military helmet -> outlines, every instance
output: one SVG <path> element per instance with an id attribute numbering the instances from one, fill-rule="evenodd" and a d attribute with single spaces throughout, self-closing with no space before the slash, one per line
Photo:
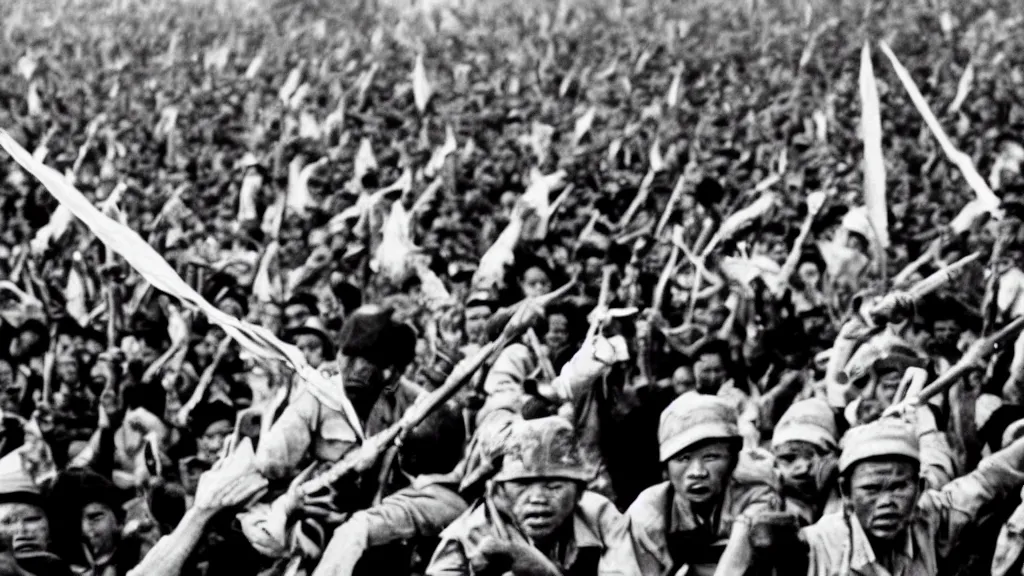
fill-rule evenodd
<path id="1" fill-rule="evenodd" d="M 595 474 L 583 461 L 573 427 L 566 419 L 556 416 L 536 419 L 517 421 L 512 426 L 505 444 L 501 469 L 495 477 L 496 482 L 539 479 L 564 479 L 585 482 L 591 481 Z"/>

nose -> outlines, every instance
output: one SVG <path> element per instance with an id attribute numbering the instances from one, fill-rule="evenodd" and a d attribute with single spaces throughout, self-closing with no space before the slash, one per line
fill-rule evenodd
<path id="1" fill-rule="evenodd" d="M 876 502 L 876 509 L 883 510 L 889 510 L 897 508 L 896 498 L 893 493 L 887 491 L 880 494 Z"/>
<path id="2" fill-rule="evenodd" d="M 695 458 L 690 463 L 686 470 L 686 477 L 697 479 L 702 479 L 706 477 L 708 473 L 707 469 L 701 459 Z"/>
<path id="3" fill-rule="evenodd" d="M 548 500 L 545 491 L 538 486 L 533 486 L 527 494 L 527 502 L 534 505 L 546 505 Z"/>

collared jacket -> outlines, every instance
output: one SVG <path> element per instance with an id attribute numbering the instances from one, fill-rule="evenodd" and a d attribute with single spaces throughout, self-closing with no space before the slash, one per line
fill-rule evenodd
<path id="1" fill-rule="evenodd" d="M 963 533 L 985 514 L 987 505 L 1010 494 L 1024 485 L 1024 476 L 997 455 L 983 461 L 975 471 L 948 484 L 940 490 L 927 490 L 919 499 L 911 524 L 896 549 L 900 551 L 895 560 L 898 567 L 896 574 L 904 576 L 933 576 L 939 573 L 939 565 L 953 550 Z M 809 547 L 809 576 L 882 575 L 890 574 L 879 563 L 863 529 L 855 517 L 844 514 L 833 514 L 824 517 L 816 524 L 801 531 Z"/>
<path id="2" fill-rule="evenodd" d="M 595 574 L 601 557 L 610 546 L 609 539 L 623 532 L 618 528 L 622 521 L 622 515 L 608 499 L 595 493 L 587 491 L 583 493 L 572 518 L 572 532 L 570 541 L 560 548 L 558 557 L 550 558 L 568 576 L 589 576 Z M 467 554 L 484 536 L 505 537 L 524 545 L 528 540 L 509 519 L 494 511 L 494 506 L 487 503 L 490 499 L 485 499 L 472 507 L 442 533 L 442 539 L 426 571 L 427 576 L 476 576 L 482 573 L 471 568 Z"/>
<path id="3" fill-rule="evenodd" d="M 1024 567 L 1021 566 L 1021 562 L 1024 557 L 1024 504 L 1020 504 L 1003 526 L 999 535 L 993 559 L 991 571 L 992 576 L 1019 576 L 1024 574 Z"/>
<path id="4" fill-rule="evenodd" d="M 273 480 L 289 477 L 295 473 L 300 464 L 308 458 L 323 463 L 333 463 L 340 459 L 360 442 L 359 435 L 345 412 L 327 407 L 306 387 L 302 386 L 280 417 L 260 440 L 256 455 L 258 467 L 267 478 Z M 372 409 L 364 426 L 365 434 L 370 436 L 385 429 L 399 420 L 404 412 L 422 394 L 422 389 L 410 382 L 399 380 L 395 385 L 384 389 Z"/>
<path id="5" fill-rule="evenodd" d="M 689 566 L 692 574 L 712 574 L 728 540 L 736 517 L 742 514 L 755 514 L 760 511 L 778 510 L 782 504 L 775 485 L 769 476 L 761 480 L 753 476 L 740 478 L 735 473 L 711 522 L 704 522 L 691 511 L 688 502 L 677 495 L 669 482 L 664 482 L 643 491 L 625 513 L 624 536 L 611 539 L 616 544 L 602 560 L 599 572 L 602 576 L 673 576 L 684 566 Z"/>
<path id="6" fill-rule="evenodd" d="M 303 389 L 289 404 L 280 417 L 260 440 L 256 454 L 257 465 L 263 475 L 271 480 L 291 477 L 307 456 L 321 462 L 336 462 L 359 443 L 359 437 L 351 422 L 342 411 L 332 409 L 324 405 L 308 389 Z"/>

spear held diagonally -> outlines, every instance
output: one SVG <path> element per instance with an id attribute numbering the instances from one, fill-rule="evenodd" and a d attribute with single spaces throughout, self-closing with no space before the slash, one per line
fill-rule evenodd
<path id="1" fill-rule="evenodd" d="M 899 311 L 904 309 L 905 305 L 919 302 L 925 297 L 933 293 L 952 280 L 969 264 L 979 259 L 982 254 L 975 252 L 934 273 L 920 281 L 906 291 L 891 291 L 883 297 L 874 305 L 869 314 L 877 325 L 888 321 Z"/>
<path id="2" fill-rule="evenodd" d="M 984 369 L 984 362 L 993 353 L 998 350 L 1003 343 L 1012 339 L 1024 328 L 1024 316 L 1015 319 L 993 334 L 979 340 L 973 344 L 959 361 L 930 384 L 926 386 L 917 394 L 889 407 L 883 415 L 889 415 L 898 413 L 908 405 L 913 406 L 921 405 L 933 397 L 946 392 L 958 379 L 972 371 Z"/>
<path id="3" fill-rule="evenodd" d="M 470 379 L 475 372 L 494 354 L 499 352 L 519 335 L 507 329 L 498 338 L 484 346 L 469 361 L 459 364 L 442 386 L 431 392 L 415 403 L 405 412 L 399 421 L 383 431 L 367 439 L 362 445 L 346 454 L 342 459 L 318 476 L 302 484 L 299 490 L 300 496 L 305 497 L 333 484 L 350 473 L 364 471 L 372 467 L 391 445 L 400 441 L 437 408 L 456 394 Z M 573 280 L 552 292 L 533 299 L 533 303 L 545 307 L 569 293 L 577 283 Z M 519 316 L 527 310 L 530 300 L 520 303 L 509 324 L 517 323 Z"/>

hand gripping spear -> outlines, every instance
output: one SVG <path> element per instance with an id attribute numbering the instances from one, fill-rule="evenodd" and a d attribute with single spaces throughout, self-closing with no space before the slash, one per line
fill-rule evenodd
<path id="1" fill-rule="evenodd" d="M 437 408 L 457 393 L 492 354 L 499 352 L 527 329 L 530 311 L 546 307 L 572 290 L 576 284 L 575 280 L 545 295 L 521 302 L 502 334 L 495 340 L 487 344 L 469 361 L 457 367 L 442 386 L 423 397 L 409 408 L 397 423 L 368 439 L 362 445 L 346 454 L 342 459 L 318 476 L 302 484 L 299 489 L 299 496 L 305 497 L 333 484 L 350 473 L 366 471 L 373 466 L 390 445 L 402 443 L 402 439 Z"/>
<path id="2" fill-rule="evenodd" d="M 987 358 L 999 349 L 1000 345 L 1014 338 L 1024 327 L 1024 317 L 1018 317 L 993 334 L 977 341 L 971 346 L 960 360 L 930 384 L 926 386 L 917 394 L 901 402 L 892 405 L 885 411 L 884 415 L 888 415 L 898 413 L 906 408 L 921 405 L 933 397 L 943 393 L 953 385 L 957 380 L 971 371 L 984 369 Z"/>

